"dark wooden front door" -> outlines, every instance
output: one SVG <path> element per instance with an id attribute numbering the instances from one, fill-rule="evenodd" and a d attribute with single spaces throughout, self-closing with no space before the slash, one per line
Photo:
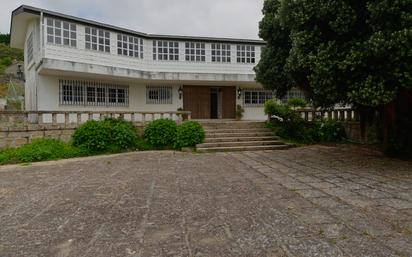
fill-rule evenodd
<path id="1" fill-rule="evenodd" d="M 183 86 L 183 102 L 184 110 L 192 112 L 192 119 L 210 119 L 210 87 L 196 86 Z"/>
<path id="2" fill-rule="evenodd" d="M 221 118 L 228 119 L 235 119 L 236 91 L 236 87 L 224 87 L 196 86 L 183 86 L 183 106 L 184 110 L 191 111 L 193 119 L 204 119 L 219 118 L 219 105 L 221 105 Z M 221 93 L 221 98 L 219 95 L 219 90 Z"/>
<path id="3" fill-rule="evenodd" d="M 225 119 L 233 119 L 235 118 L 236 100 L 236 87 L 221 87 L 222 93 L 222 118 Z"/>

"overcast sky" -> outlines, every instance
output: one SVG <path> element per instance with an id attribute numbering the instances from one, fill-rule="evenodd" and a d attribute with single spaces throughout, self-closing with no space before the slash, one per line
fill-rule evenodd
<path id="1" fill-rule="evenodd" d="M 63 0 L 28 0 L 24 1 L 16 0 L 1 0 L 0 19 L 0 33 L 9 33 L 11 12 L 22 4 L 29 5 L 101 22 L 147 33 L 195 36 L 230 37 L 235 38 L 258 39 L 258 23 L 262 17 L 261 10 L 263 6 L 263 0 Z"/>

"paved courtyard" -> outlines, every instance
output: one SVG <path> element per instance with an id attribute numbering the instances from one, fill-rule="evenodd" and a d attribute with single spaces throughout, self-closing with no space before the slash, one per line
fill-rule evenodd
<path id="1" fill-rule="evenodd" d="M 326 146 L 313 146 L 282 151 L 206 154 L 163 152 L 146 152 L 36 164 L 28 166 L 10 166 L 0 167 L 0 256 L 201 256 L 363 256 L 412 256 L 412 163 L 403 161 L 387 159 L 371 151 L 363 151 L 353 146 L 330 147 Z"/>

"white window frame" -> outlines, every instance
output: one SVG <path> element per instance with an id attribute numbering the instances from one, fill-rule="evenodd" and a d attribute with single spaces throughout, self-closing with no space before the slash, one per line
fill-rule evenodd
<path id="1" fill-rule="evenodd" d="M 110 31 L 104 30 L 89 26 L 85 26 L 85 49 L 95 51 L 110 53 Z"/>
<path id="2" fill-rule="evenodd" d="M 177 41 L 154 40 L 153 40 L 153 60 L 164 61 L 179 61 L 179 42 Z"/>
<path id="3" fill-rule="evenodd" d="M 211 58 L 212 62 L 231 63 L 231 46 L 230 44 L 212 43 L 211 46 Z"/>
<path id="4" fill-rule="evenodd" d="M 304 99 L 306 100 L 306 96 L 304 91 L 301 90 L 296 88 L 293 88 L 289 90 L 281 100 L 282 103 L 286 103 L 291 99 L 295 98 Z"/>
<path id="5" fill-rule="evenodd" d="M 172 104 L 173 102 L 173 87 L 171 86 L 147 86 L 146 89 L 146 103 L 149 104 Z"/>
<path id="6" fill-rule="evenodd" d="M 82 106 L 95 106 L 118 107 L 128 107 L 129 103 L 129 87 L 127 86 L 105 83 L 89 81 L 67 80 L 59 80 L 59 105 Z"/>
<path id="7" fill-rule="evenodd" d="M 143 59 L 143 39 L 141 38 L 136 37 L 123 34 L 117 34 L 117 51 L 118 55 L 119 55 Z"/>
<path id="8" fill-rule="evenodd" d="M 253 64 L 256 63 L 256 47 L 253 45 L 237 45 L 237 63 Z"/>
<path id="9" fill-rule="evenodd" d="M 206 60 L 206 50 L 205 43 L 197 42 L 185 42 L 185 59 L 186 61 L 195 62 L 205 62 Z"/>
<path id="10" fill-rule="evenodd" d="M 244 106 L 249 107 L 263 107 L 266 101 L 274 99 L 274 92 L 270 90 L 260 89 L 244 89 L 242 90 L 243 98 L 243 102 Z"/>
<path id="11" fill-rule="evenodd" d="M 31 32 L 28 37 L 27 40 L 27 53 L 26 51 L 27 59 L 27 64 L 29 64 L 33 61 L 34 57 L 34 52 L 33 54 L 34 49 L 33 42 L 33 32 Z"/>
<path id="12" fill-rule="evenodd" d="M 47 42 L 51 44 L 62 45 L 77 48 L 77 27 L 75 23 L 73 23 L 61 20 L 51 18 L 47 18 L 46 24 Z"/>

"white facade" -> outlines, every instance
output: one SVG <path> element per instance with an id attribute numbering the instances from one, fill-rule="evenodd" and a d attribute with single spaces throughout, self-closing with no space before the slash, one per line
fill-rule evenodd
<path id="1" fill-rule="evenodd" d="M 253 68 L 259 61 L 261 49 L 264 45 L 264 41 L 250 40 L 188 37 L 150 35 L 131 31 L 27 6 L 21 6 L 12 13 L 11 46 L 25 49 L 26 110 L 63 111 L 161 111 L 174 111 L 184 107 L 185 98 L 179 95 L 179 90 L 187 86 L 236 87 L 236 105 L 241 105 L 245 109 L 244 120 L 262 120 L 266 118 L 263 111 L 263 102 L 255 99 L 262 90 L 262 86 L 255 82 L 255 75 Z M 127 104 L 109 104 L 89 105 L 89 99 L 97 99 L 98 89 L 87 89 L 88 83 L 108 84 L 104 97 L 108 97 L 112 84 L 127 87 Z M 150 86 L 166 86 L 171 89 L 162 97 L 169 97 L 171 102 L 154 104 L 148 101 Z M 173 56 L 179 60 L 159 60 L 160 51 L 158 46 L 165 43 L 173 45 Z M 226 51 L 225 62 L 216 62 L 216 46 L 212 50 L 212 44 L 222 44 L 231 49 Z M 69 23 L 66 36 L 70 34 L 64 44 L 63 24 L 60 24 L 60 32 L 56 32 L 55 21 Z M 102 47 L 103 51 L 88 49 L 93 44 L 91 30 L 97 28 L 97 48 Z M 79 85 L 81 97 L 72 91 L 77 88 L 61 86 L 67 81 L 75 81 Z M 192 52 L 186 47 L 192 43 L 204 48 L 193 49 L 196 57 L 188 57 Z M 255 88 L 257 93 L 253 93 L 253 99 L 245 101 L 244 90 L 253 91 Z M 137 44 L 129 44 L 124 48 L 125 41 L 118 41 L 119 37 L 127 36 L 126 41 L 136 39 Z M 129 50 L 131 46 L 135 56 L 125 56 L 118 53 L 122 50 Z M 124 92 L 114 90 L 117 101 L 123 101 Z M 51 41 L 50 33 L 61 35 L 57 43 L 55 38 Z M 75 99 L 79 100 L 79 104 L 64 104 Z M 99 29 L 103 36 L 99 42 Z M 167 55 L 172 55 L 169 48 Z M 150 97 L 161 97 L 155 94 Z M 191 61 L 197 57 L 199 61 Z M 242 50 L 238 56 L 238 49 Z"/>

